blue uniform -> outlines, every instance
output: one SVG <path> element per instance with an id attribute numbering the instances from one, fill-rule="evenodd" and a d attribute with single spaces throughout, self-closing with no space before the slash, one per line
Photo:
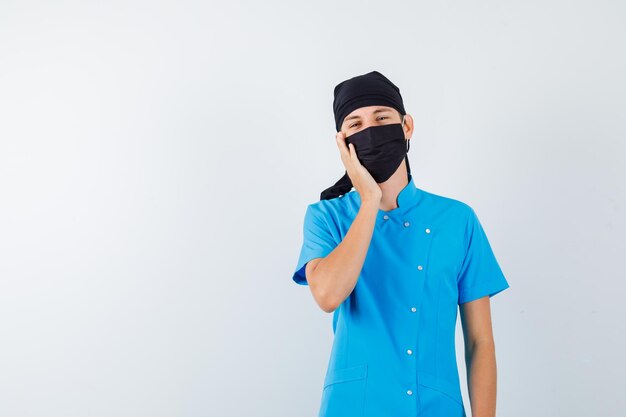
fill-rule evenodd
<path id="1" fill-rule="evenodd" d="M 363 267 L 354 290 L 334 312 L 332 326 L 334 338 L 322 391 L 319 417 L 465 417 L 455 353 L 455 329 L 458 305 L 486 296 L 492 296 L 509 287 L 475 212 L 467 203 L 418 189 L 409 173 L 409 182 L 398 195 L 398 207 L 389 211 L 378 210 L 375 227 Z M 308 285 L 305 274 L 306 263 L 315 258 L 327 256 L 344 238 L 360 207 L 360 196 L 355 189 L 340 197 L 308 204 L 304 220 L 304 238 L 293 279 L 297 284 Z"/>

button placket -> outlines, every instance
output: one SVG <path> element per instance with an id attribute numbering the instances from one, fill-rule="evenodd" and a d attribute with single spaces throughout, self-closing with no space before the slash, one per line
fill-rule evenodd
<path id="1" fill-rule="evenodd" d="M 412 349 L 408 348 L 406 352 L 407 357 L 412 357 L 414 358 L 413 351 Z M 403 226 L 406 228 L 410 227 L 410 221 L 406 220 L 404 221 L 403 222 Z M 410 308 L 410 312 L 412 313 L 416 313 L 417 312 L 417 308 L 415 306 L 411 306 Z M 412 396 L 413 392 L 411 389 L 407 389 L 406 393 L 408 396 Z M 423 269 L 422 265 L 418 265 L 418 270 L 422 270 Z M 413 359 L 415 360 L 418 358 Z"/>
<path id="2" fill-rule="evenodd" d="M 431 232 L 431 228 L 425 228 L 424 231 L 427 236 L 430 236 Z M 420 271 L 424 271 L 424 266 L 423 264 L 419 264 L 418 266 L 417 264 L 417 270 Z M 406 353 L 409 356 L 413 356 L 413 350 L 407 348 Z M 417 312 L 417 308 L 413 305 L 410 309 L 411 313 L 415 313 Z M 412 396 L 413 392 L 411 389 L 407 389 L 406 393 L 408 396 Z M 410 223 L 407 221 L 404 222 L 404 227 L 409 227 Z M 430 247 L 430 243 L 429 241 L 427 246 L 428 248 Z"/>
<path id="3" fill-rule="evenodd" d="M 417 359 L 412 348 L 407 347 L 405 351 L 406 357 L 411 359 L 411 365 L 417 365 L 416 361 Z M 411 222 L 406 218 L 404 219 L 396 219 L 400 220 L 404 228 L 408 228 L 411 226 Z M 416 305 L 410 305 L 408 309 L 410 314 L 415 314 L 418 310 Z M 407 396 L 413 396 L 413 387 L 407 387 L 406 392 Z M 425 267 L 422 263 L 416 266 L 418 271 L 425 271 Z M 389 220 L 390 216 L 386 214 L 382 216 L 384 221 Z M 431 231 L 429 228 L 424 229 L 426 234 L 429 235 Z M 427 248 L 430 247 L 430 242 L 427 243 Z M 419 300 L 414 300 L 417 301 L 419 305 Z M 413 368 L 413 366 L 410 367 Z"/>

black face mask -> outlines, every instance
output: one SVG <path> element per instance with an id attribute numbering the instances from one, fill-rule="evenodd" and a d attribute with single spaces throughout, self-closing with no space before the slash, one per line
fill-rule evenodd
<path id="1" fill-rule="evenodd" d="M 404 136 L 404 131 L 400 123 L 372 126 L 346 137 L 346 144 L 353 143 L 357 156 L 362 165 L 368 170 L 377 183 L 381 183 L 387 181 L 400 165 L 407 152 L 407 142 Z"/>
<path id="2" fill-rule="evenodd" d="M 395 123 L 386 125 L 370 126 L 345 138 L 347 146 L 350 142 L 354 145 L 357 157 L 361 163 L 368 171 L 378 184 L 387 181 L 398 168 L 408 152 L 409 144 L 404 135 L 403 123 Z M 347 173 L 334 185 L 323 191 L 320 196 L 321 200 L 333 198 L 346 193 L 351 190 L 352 184 Z M 408 170 L 408 159 L 407 161 L 407 172 Z"/>

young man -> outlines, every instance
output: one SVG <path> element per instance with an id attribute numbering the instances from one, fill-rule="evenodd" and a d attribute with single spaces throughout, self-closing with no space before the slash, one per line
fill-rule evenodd
<path id="1" fill-rule="evenodd" d="M 458 200 L 434 194 L 417 187 L 410 172 L 407 154 L 413 130 L 413 118 L 405 112 L 399 89 L 379 72 L 373 71 L 344 81 L 335 87 L 333 103 L 337 133 L 336 140 L 346 173 L 337 183 L 322 192 L 320 201 L 308 205 L 304 220 L 304 239 L 293 280 L 299 284 L 308 285 L 317 304 L 326 312 L 333 312 L 334 339 L 323 387 L 319 417 L 379 417 L 384 416 L 465 417 L 455 353 L 455 329 L 458 307 L 462 324 L 472 417 L 494 417 L 496 401 L 496 361 L 490 314 L 490 297 L 509 287 L 496 259 L 476 213 L 470 206 Z"/>

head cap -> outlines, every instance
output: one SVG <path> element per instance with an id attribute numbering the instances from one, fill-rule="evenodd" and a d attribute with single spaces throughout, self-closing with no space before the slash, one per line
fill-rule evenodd
<path id="1" fill-rule="evenodd" d="M 398 110 L 402 116 L 406 114 L 399 88 L 381 73 L 377 71 L 371 71 L 371 72 L 351 78 L 342 82 L 335 86 L 334 94 L 333 108 L 337 132 L 341 130 L 341 126 L 346 116 L 356 109 L 367 106 L 378 105 L 382 105 L 392 107 Z"/>

